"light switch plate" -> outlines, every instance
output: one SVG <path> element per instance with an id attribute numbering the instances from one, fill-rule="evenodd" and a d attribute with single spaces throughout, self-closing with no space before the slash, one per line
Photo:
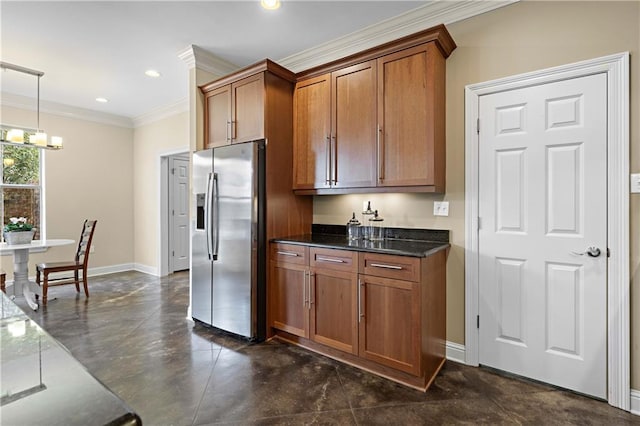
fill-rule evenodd
<path id="1" fill-rule="evenodd" d="M 448 216 L 449 214 L 449 203 L 448 201 L 436 202 L 438 201 L 434 202 L 434 210 L 433 212 L 434 216 Z"/>
<path id="2" fill-rule="evenodd" d="M 630 185 L 630 192 L 633 193 L 640 193 L 640 173 L 634 173 L 636 174 L 631 174 Z"/>

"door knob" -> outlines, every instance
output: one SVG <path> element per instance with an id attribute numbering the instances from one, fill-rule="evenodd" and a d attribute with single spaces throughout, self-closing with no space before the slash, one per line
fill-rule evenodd
<path id="1" fill-rule="evenodd" d="M 572 251 L 571 254 L 582 256 L 586 254 L 587 255 L 591 257 L 599 257 L 602 251 L 598 248 L 593 246 L 589 246 L 585 252 L 576 252 Z"/>

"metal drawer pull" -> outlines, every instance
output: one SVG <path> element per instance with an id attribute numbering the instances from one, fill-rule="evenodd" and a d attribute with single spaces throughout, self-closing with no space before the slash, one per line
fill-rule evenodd
<path id="1" fill-rule="evenodd" d="M 298 253 L 286 252 L 281 251 L 277 251 L 277 254 L 287 256 L 297 257 L 300 256 Z"/>
<path id="2" fill-rule="evenodd" d="M 336 263 L 347 263 L 343 260 L 339 259 L 326 258 L 322 257 L 317 257 L 316 260 L 318 261 L 322 261 Z"/>
<path id="3" fill-rule="evenodd" d="M 391 265 L 379 264 L 375 263 L 371 263 L 370 266 L 372 267 L 376 267 L 388 269 L 401 270 L 404 268 L 400 266 Z"/>

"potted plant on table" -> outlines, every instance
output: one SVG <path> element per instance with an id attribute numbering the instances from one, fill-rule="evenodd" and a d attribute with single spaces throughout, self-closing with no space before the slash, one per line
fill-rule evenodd
<path id="1" fill-rule="evenodd" d="M 22 217 L 19 218 L 14 217 L 10 218 L 10 222 L 3 227 L 3 233 L 5 242 L 10 245 L 23 244 L 28 244 L 32 241 L 35 231 L 33 224 L 28 223 L 26 218 Z"/>

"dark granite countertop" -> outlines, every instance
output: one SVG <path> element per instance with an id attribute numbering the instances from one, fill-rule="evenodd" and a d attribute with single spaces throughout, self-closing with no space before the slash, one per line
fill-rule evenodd
<path id="1" fill-rule="evenodd" d="M 386 254 L 417 257 L 426 257 L 440 250 L 444 250 L 450 247 L 448 240 L 449 236 L 448 231 L 434 230 L 432 234 L 427 230 L 418 229 L 414 230 L 397 228 L 386 228 L 386 238 L 381 241 L 371 241 L 359 239 L 351 242 L 347 237 L 344 226 L 334 225 L 314 225 L 311 234 L 299 235 L 272 239 L 271 242 L 305 245 L 328 248 Z"/>
<path id="2" fill-rule="evenodd" d="M 31 319 L 8 297 L 0 291 L 0 370 L 2 377 L 0 384 L 0 400 L 2 424 L 16 425 L 142 425 L 140 418 L 120 399 L 90 374 L 68 351 Z"/>

